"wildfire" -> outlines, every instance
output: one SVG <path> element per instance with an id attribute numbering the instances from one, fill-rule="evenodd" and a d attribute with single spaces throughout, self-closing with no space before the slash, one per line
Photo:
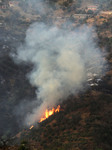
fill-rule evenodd
<path id="1" fill-rule="evenodd" d="M 46 110 L 43 117 L 41 118 L 39 122 L 41 122 L 48 118 L 50 116 L 54 114 L 55 113 L 60 111 L 60 105 L 58 105 L 56 109 L 54 108 L 53 108 L 50 110 L 46 109 Z M 31 130 L 34 126 L 32 125 L 29 129 Z"/>
<path id="2" fill-rule="evenodd" d="M 54 108 L 53 108 L 50 110 L 46 109 L 46 110 L 43 117 L 41 118 L 39 122 L 41 122 L 48 118 L 48 117 L 52 115 L 56 112 L 59 112 L 60 110 L 60 105 L 58 105 L 56 109 Z"/>

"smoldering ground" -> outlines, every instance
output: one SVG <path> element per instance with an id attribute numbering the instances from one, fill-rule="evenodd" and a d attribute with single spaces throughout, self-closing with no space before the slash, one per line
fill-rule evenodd
<path id="1" fill-rule="evenodd" d="M 97 46 L 94 40 L 92 34 L 94 29 L 84 25 L 83 27 L 77 28 L 73 31 L 69 31 L 68 29 L 61 29 L 55 26 L 50 26 L 50 27 L 43 23 L 33 23 L 27 31 L 25 41 L 17 50 L 17 55 L 13 57 L 16 63 L 20 63 L 24 62 L 33 64 L 33 70 L 27 74 L 27 78 L 28 78 L 31 84 L 37 88 L 36 93 L 37 97 L 37 101 L 41 101 L 41 104 L 33 109 L 32 113 L 28 113 L 25 121 L 27 125 L 33 124 L 34 122 L 38 121 L 44 112 L 46 108 L 55 106 L 65 99 L 71 94 L 75 94 L 82 90 L 86 90 L 86 87 L 82 85 L 87 81 L 87 71 L 88 67 L 91 68 L 91 73 L 96 73 L 100 76 L 102 74 L 103 68 L 106 63 L 102 55 L 101 50 Z"/>

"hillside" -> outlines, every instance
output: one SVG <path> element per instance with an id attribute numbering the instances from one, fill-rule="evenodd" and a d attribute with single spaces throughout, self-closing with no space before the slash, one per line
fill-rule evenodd
<path id="1" fill-rule="evenodd" d="M 66 150 L 70 150 L 75 149 L 80 150 L 84 149 L 89 150 L 106 149 L 110 150 L 112 146 L 111 143 L 112 138 L 111 136 L 112 132 L 111 121 L 112 110 L 111 112 L 112 105 L 111 101 L 112 97 L 111 94 L 107 94 L 107 93 L 103 94 L 102 92 L 93 90 L 90 92 L 88 92 L 77 98 L 70 97 L 63 105 L 62 103 L 61 111 L 52 116 L 38 125 L 35 125 L 35 127 L 29 131 L 27 130 L 23 131 L 21 138 L 25 140 L 26 141 L 26 147 L 29 146 L 27 143 L 31 143 L 30 144 L 30 149 L 42 149 L 49 150 L 47 149 L 59 150 L 57 149 Z M 20 147 L 22 147 L 22 143 Z"/>
<path id="2" fill-rule="evenodd" d="M 111 1 L 97 1 L 90 0 L 86 1 L 82 0 L 69 1 L 71 0 L 60 1 L 56 0 L 52 1 L 45 1 L 50 8 L 44 7 L 45 12 L 37 10 L 38 4 L 30 1 L 22 1 L 17 5 L 9 8 L 9 1 L 0 2 L 0 6 L 6 5 L 7 9 L 0 9 L 0 84 L 0 150 L 6 149 L 13 150 L 111 150 L 112 148 L 112 85 L 112 32 L 111 28 L 112 20 L 112 15 L 107 11 L 111 11 Z M 105 67 L 106 73 L 102 75 L 102 79 L 95 78 L 89 83 L 89 87 L 86 92 L 82 91 L 75 95 L 71 94 L 65 101 L 60 103 L 60 112 L 57 112 L 41 123 L 36 122 L 31 130 L 23 124 L 23 120 L 25 120 L 27 114 L 32 111 L 35 106 L 35 103 L 31 104 L 31 102 L 35 102 L 36 96 L 36 87 L 31 85 L 26 77 L 28 73 L 32 70 L 34 64 L 25 62 L 22 64 L 18 64 L 13 61 L 11 54 L 16 54 L 16 50 L 25 40 L 26 32 L 30 25 L 36 22 L 43 22 L 49 26 L 56 26 L 61 29 L 66 29 L 71 31 L 86 24 L 89 26 L 94 26 L 97 34 L 94 40 L 104 53 L 102 57 L 108 61 Z M 98 7 L 95 11 L 89 10 L 90 5 L 96 5 L 97 2 Z M 107 12 L 106 14 L 101 11 Z M 105 5 L 101 5 L 105 2 Z"/>

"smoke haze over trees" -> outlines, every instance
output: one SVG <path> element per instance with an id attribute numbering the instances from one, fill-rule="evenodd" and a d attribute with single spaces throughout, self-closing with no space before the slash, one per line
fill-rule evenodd
<path id="1" fill-rule="evenodd" d="M 82 2 L 88 5 L 101 4 L 99 11 L 103 8 L 103 10 L 111 10 L 111 1 L 102 0 L 90 0 L 86 1 L 82 0 L 68 0 L 62 1 L 56 0 L 52 1 L 30 0 L 18 0 L 19 4 L 17 7 L 11 7 L 7 9 L 0 10 L 0 50 L 0 94 L 0 136 L 4 138 L 14 136 L 24 128 L 27 129 L 26 124 L 29 125 L 38 122 L 45 109 L 55 106 L 59 104 L 63 104 L 62 109 L 65 111 L 54 115 L 43 123 L 45 127 L 40 128 L 40 132 L 38 129 L 38 134 L 48 133 L 54 129 L 52 136 L 56 132 L 58 133 L 57 128 L 59 124 L 59 132 L 62 134 L 70 129 L 74 129 L 73 134 L 75 131 L 82 132 L 76 128 L 89 128 L 89 126 L 94 128 L 93 122 L 96 123 L 99 116 L 101 122 L 100 126 L 95 126 L 94 133 L 100 134 L 104 131 L 106 134 L 106 127 L 110 130 L 110 119 L 105 117 L 111 115 L 111 105 L 106 104 L 111 102 L 111 71 L 103 77 L 105 74 L 105 66 L 107 63 L 105 56 L 108 54 L 104 52 L 108 50 L 109 54 L 108 58 L 111 66 L 112 39 L 108 33 L 111 29 L 111 18 L 107 18 L 103 16 L 97 17 L 95 17 L 95 13 L 90 14 L 86 14 L 85 7 L 83 8 Z M 50 124 L 50 120 L 55 122 L 52 129 L 46 126 Z M 94 79 L 88 77 L 88 73 L 95 75 Z M 104 98 L 98 95 L 104 92 L 106 96 Z M 81 139 L 84 135 L 77 135 L 81 138 L 76 137 L 76 140 Z M 103 120 L 107 121 L 105 126 L 103 128 Z M 107 139 L 111 139 L 111 130 L 108 137 Z M 101 139 L 102 141 L 106 138 L 104 134 Z M 74 95 L 78 95 L 77 103 Z M 35 137 L 39 137 L 36 133 L 34 129 Z M 69 132 L 67 137 L 71 138 Z M 85 98 L 83 97 L 83 93 L 85 93 Z M 95 20 L 92 24 L 91 20 Z M 89 27 L 93 25 L 97 27 Z M 99 140 L 96 138 L 97 144 Z M 66 119 L 67 114 L 69 119 Z M 73 127 L 74 123 L 77 125 Z M 108 35 L 110 37 L 104 37 Z M 87 82 L 89 78 L 90 82 Z M 87 92 L 89 88 L 90 92 Z M 109 108 L 108 112 L 106 108 Z M 101 131 L 99 129 L 101 125 Z M 52 139 L 49 136 L 48 139 Z M 73 138 L 68 140 L 74 140 Z M 110 7 L 106 6 L 110 5 Z"/>

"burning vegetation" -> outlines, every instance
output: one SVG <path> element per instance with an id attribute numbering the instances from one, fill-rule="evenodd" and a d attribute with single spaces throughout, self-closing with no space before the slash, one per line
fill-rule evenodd
<path id="1" fill-rule="evenodd" d="M 54 106 L 51 110 L 46 109 L 46 110 L 43 117 L 41 118 L 39 122 L 41 122 L 48 118 L 50 116 L 54 114 L 55 113 L 60 111 L 60 106 L 59 104 L 55 110 Z"/>
<path id="2" fill-rule="evenodd" d="M 34 126 L 32 125 L 29 129 L 31 130 Z"/>
<path id="3" fill-rule="evenodd" d="M 60 105 L 58 105 L 57 108 L 54 108 L 54 107 L 51 109 L 50 110 L 46 109 L 46 112 L 45 110 L 44 114 L 40 119 L 39 123 L 42 122 L 48 118 L 52 115 L 60 111 Z M 31 130 L 34 126 L 32 125 L 29 129 Z"/>

